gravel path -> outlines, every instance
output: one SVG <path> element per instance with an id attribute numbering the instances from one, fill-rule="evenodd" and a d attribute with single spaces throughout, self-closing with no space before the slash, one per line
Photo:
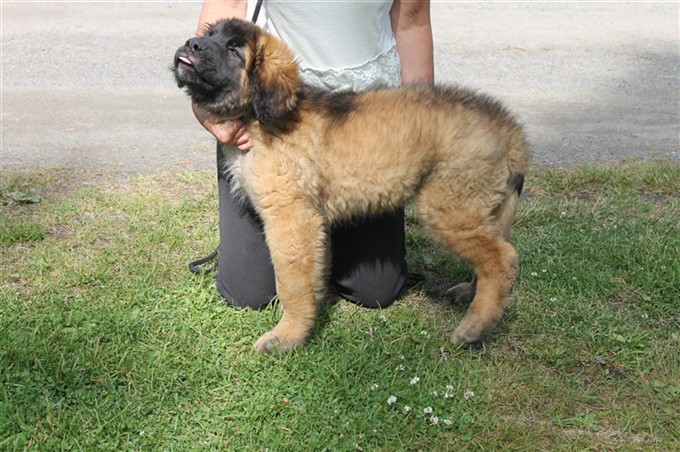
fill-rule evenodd
<path id="1" fill-rule="evenodd" d="M 501 98 L 525 123 L 536 162 L 563 167 L 580 163 L 659 158 L 680 159 L 680 3 L 561 3 L 523 2 L 519 3 L 436 3 L 432 5 L 438 81 L 462 83 Z M 155 2 L 53 3 L 2 3 L 2 138 L 0 158 L 3 171 L 71 169 L 103 174 L 214 168 L 213 139 L 196 123 L 184 94 L 175 87 L 169 68 L 174 50 L 194 32 L 200 3 Z"/>

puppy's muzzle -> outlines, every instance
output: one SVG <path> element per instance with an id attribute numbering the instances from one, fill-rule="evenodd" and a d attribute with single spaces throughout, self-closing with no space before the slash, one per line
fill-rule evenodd
<path id="1" fill-rule="evenodd" d="M 206 50 L 206 44 L 204 40 L 200 38 L 194 38 L 187 40 L 184 46 L 179 48 L 175 56 L 175 67 L 179 68 L 181 66 L 190 67 L 194 67 L 202 53 Z"/>

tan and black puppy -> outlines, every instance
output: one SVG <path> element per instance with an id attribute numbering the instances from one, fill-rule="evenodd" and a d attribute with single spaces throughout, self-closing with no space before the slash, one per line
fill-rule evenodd
<path id="1" fill-rule="evenodd" d="M 349 221 L 361 214 L 391 211 L 414 199 L 420 217 L 428 232 L 449 250 L 468 262 L 474 268 L 476 283 L 458 285 L 452 292 L 473 299 L 466 315 L 451 337 L 454 343 L 472 343 L 498 322 L 508 301 L 518 267 L 518 255 L 509 241 L 511 225 L 529 160 L 523 130 L 499 102 L 455 87 L 412 87 L 356 93 L 327 94 L 302 84 L 293 52 L 278 39 L 248 22 L 230 19 L 211 26 L 203 38 L 192 38 L 175 54 L 174 71 L 179 87 L 184 87 L 193 100 L 217 115 L 242 117 L 253 137 L 253 147 L 248 153 L 232 149 L 225 171 L 232 173 L 242 193 L 261 216 L 276 275 L 277 292 L 284 311 L 279 324 L 256 341 L 255 348 L 263 352 L 286 351 L 304 343 L 315 320 L 324 291 L 329 258 L 328 233 L 331 223 Z"/>

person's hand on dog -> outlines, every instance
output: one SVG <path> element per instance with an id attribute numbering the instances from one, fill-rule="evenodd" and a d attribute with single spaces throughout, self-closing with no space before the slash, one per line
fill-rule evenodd
<path id="1" fill-rule="evenodd" d="M 252 146 L 252 136 L 239 117 L 235 118 L 227 118 L 214 115 L 192 101 L 192 109 L 197 119 L 203 126 L 208 131 L 222 144 L 236 146 L 242 151 L 248 151 Z"/>

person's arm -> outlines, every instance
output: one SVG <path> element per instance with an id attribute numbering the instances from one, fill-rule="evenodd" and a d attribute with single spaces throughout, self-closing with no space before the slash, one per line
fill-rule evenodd
<path id="1" fill-rule="evenodd" d="M 402 84 L 434 84 L 434 63 L 432 30 L 430 16 L 430 0 L 395 0 L 390 12 L 391 23 L 401 64 L 401 74 Z"/>
<path id="2" fill-rule="evenodd" d="M 213 115 L 193 102 L 192 107 L 195 116 L 205 129 L 213 135 L 222 144 L 236 146 L 244 152 L 252 147 L 251 136 L 239 118 L 226 118 Z M 208 26 L 222 19 L 233 18 L 245 19 L 247 8 L 247 0 L 204 0 L 196 32 L 197 36 L 202 36 Z"/>
<path id="3" fill-rule="evenodd" d="M 197 32 L 197 36 L 202 36 L 207 26 L 213 24 L 222 19 L 234 18 L 245 19 L 247 10 L 247 0 L 204 0 L 198 23 Z"/>

